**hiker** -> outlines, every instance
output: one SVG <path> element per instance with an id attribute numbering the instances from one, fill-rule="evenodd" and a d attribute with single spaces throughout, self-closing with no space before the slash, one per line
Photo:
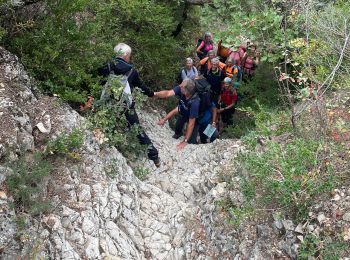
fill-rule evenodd
<path id="1" fill-rule="evenodd" d="M 181 82 L 187 78 L 189 78 L 193 80 L 198 76 L 198 72 L 197 68 L 193 65 L 193 61 L 192 58 L 186 58 L 186 64 L 184 68 L 182 68 L 180 77 L 181 81 L 179 82 Z"/>
<path id="2" fill-rule="evenodd" d="M 242 64 L 242 60 L 246 52 L 246 45 L 242 44 L 237 48 L 237 50 L 232 52 L 229 57 L 231 57 L 234 62 L 237 66 L 241 66 L 242 68 L 241 62 Z"/>
<path id="3" fill-rule="evenodd" d="M 155 92 L 155 96 L 159 98 L 167 98 L 173 96 L 177 96 L 179 99 L 178 108 L 177 106 L 178 113 L 178 117 L 176 122 L 175 133 L 173 138 L 177 139 L 181 137 L 183 128 L 187 122 L 187 127 L 184 139 L 177 145 L 177 149 L 180 150 L 184 148 L 188 143 L 195 144 L 197 143 L 197 136 L 198 132 L 194 131 L 195 127 L 196 120 L 199 114 L 200 99 L 198 95 L 194 95 L 196 94 L 195 84 L 193 80 L 189 79 L 185 79 L 179 86 L 175 86 L 172 90 L 164 90 L 157 92 Z M 172 110 L 175 116 L 175 109 Z"/>
<path id="4" fill-rule="evenodd" d="M 136 125 L 139 127 L 139 119 L 135 109 L 135 102 L 132 98 L 132 93 L 134 88 L 137 87 L 141 89 L 142 93 L 150 97 L 154 97 L 154 92 L 147 87 L 140 79 L 138 71 L 130 63 L 131 51 L 131 47 L 124 43 L 119 43 L 114 47 L 114 51 L 117 57 L 110 61 L 104 66 L 98 70 L 99 74 L 106 77 L 110 75 L 125 75 L 127 80 L 127 84 L 124 89 L 123 95 L 125 94 L 127 97 L 123 104 L 127 107 L 123 112 L 130 127 Z M 143 145 L 147 145 L 147 154 L 149 159 L 153 161 L 158 168 L 160 166 L 160 162 L 158 154 L 158 150 L 155 148 L 150 139 L 145 132 L 141 129 L 137 136 L 139 143 Z"/>
<path id="5" fill-rule="evenodd" d="M 198 132 L 199 134 L 201 143 L 203 144 L 207 143 L 208 136 L 204 134 L 206 128 L 210 123 L 215 129 L 216 125 L 216 114 L 212 113 L 215 107 L 215 103 L 211 102 L 209 107 L 204 111 L 203 115 L 198 117 L 193 131 L 194 133 Z M 179 113 L 179 111 L 178 107 L 176 107 L 165 116 L 165 117 L 160 119 L 157 124 L 161 126 L 162 126 L 173 117 Z M 210 142 L 213 142 L 219 135 L 218 131 L 216 130 L 210 138 Z M 181 131 L 182 133 L 182 128 Z"/>
<path id="6" fill-rule="evenodd" d="M 204 133 L 205 130 L 208 124 L 212 124 L 213 127 L 215 127 L 216 118 L 216 114 L 213 113 L 215 106 L 215 104 L 210 101 L 210 85 L 204 77 L 199 77 L 194 80 L 196 91 L 195 95 L 199 97 L 200 99 L 199 111 L 195 126 L 193 132 L 196 136 L 197 131 L 200 136 L 201 143 L 206 143 L 208 138 Z M 179 113 L 178 106 L 171 111 L 163 118 L 159 120 L 158 125 L 164 126 L 165 122 L 171 119 L 171 118 Z M 219 132 L 215 131 L 210 138 L 210 142 L 214 141 L 218 137 L 218 133 Z M 182 134 L 183 125 L 179 124 L 181 125 L 177 125 L 177 132 Z M 178 138 L 180 136 L 175 133 L 174 138 Z M 183 85 L 181 83 L 180 87 Z"/>
<path id="7" fill-rule="evenodd" d="M 256 49 L 256 45 L 252 44 L 247 48 L 247 52 L 246 52 L 243 57 L 241 66 L 243 70 L 243 79 L 246 83 L 249 80 L 251 80 L 255 70 L 259 63 L 260 55 L 258 51 Z"/>
<path id="8" fill-rule="evenodd" d="M 233 123 L 232 118 L 235 111 L 235 105 L 237 104 L 238 98 L 237 90 L 236 88 L 239 83 L 234 85 L 236 86 L 232 88 L 232 80 L 229 76 L 224 79 L 224 87 L 220 95 L 219 100 L 220 109 L 218 109 L 218 114 L 220 114 L 223 122 L 226 125 L 230 125 Z"/>
<path id="9" fill-rule="evenodd" d="M 211 69 L 207 71 L 207 72 L 204 76 L 207 80 L 211 86 L 211 100 L 218 108 L 218 101 L 221 90 L 222 83 L 223 79 L 224 81 L 225 75 L 224 71 L 219 68 L 219 61 L 217 58 L 213 58 L 215 59 L 212 59 L 212 65 Z M 214 109 L 214 113 L 218 113 L 216 109 Z"/>
<path id="10" fill-rule="evenodd" d="M 210 138 L 204 133 L 208 125 L 210 125 L 215 128 L 216 128 L 217 115 L 216 110 L 216 106 L 214 102 L 211 102 L 209 107 L 206 109 L 201 117 L 197 119 L 196 126 L 198 129 L 198 131 L 200 138 L 201 143 L 203 144 L 207 143 L 208 138 L 210 142 L 213 142 L 219 135 L 217 128 Z"/>
<path id="11" fill-rule="evenodd" d="M 197 56 L 198 56 L 200 60 L 207 56 L 207 55 L 209 51 L 214 49 L 214 45 L 212 39 L 212 35 L 210 32 L 206 32 L 204 35 L 204 39 L 199 39 L 197 45 L 197 50 L 196 48 Z"/>
<path id="12" fill-rule="evenodd" d="M 203 75 L 208 72 L 207 71 L 211 69 L 212 65 L 212 59 L 216 58 L 215 57 L 215 52 L 212 50 L 208 52 L 208 56 L 199 61 L 198 65 L 197 66 L 198 70 L 199 70 L 201 75 Z M 219 62 L 219 65 L 221 69 L 224 68 L 225 64 L 221 62 Z"/>
<path id="13" fill-rule="evenodd" d="M 241 79 L 241 69 L 240 67 L 236 65 L 236 61 L 234 60 L 230 57 L 228 57 L 226 61 L 226 64 L 224 68 L 222 69 L 225 71 L 225 75 L 226 77 L 230 77 L 233 81 L 234 82 L 239 82 Z"/>

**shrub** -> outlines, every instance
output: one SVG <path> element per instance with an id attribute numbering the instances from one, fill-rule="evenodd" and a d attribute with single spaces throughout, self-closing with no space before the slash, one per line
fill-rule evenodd
<path id="1" fill-rule="evenodd" d="M 348 249 L 348 245 L 345 243 L 338 240 L 327 239 L 323 236 L 319 237 L 312 235 L 307 235 L 304 240 L 299 250 L 298 255 L 298 259 L 304 260 L 310 259 L 310 257 L 316 257 L 320 259 L 337 260 L 344 256 L 344 252 Z"/>
<path id="2" fill-rule="evenodd" d="M 298 217 L 303 217 L 311 203 L 317 196 L 331 190 L 336 184 L 336 178 L 332 173 L 332 169 L 331 164 L 324 164 L 323 158 L 326 158 L 327 150 L 323 144 L 316 141 L 299 138 L 295 138 L 284 144 L 280 144 L 274 141 L 266 141 L 266 145 L 262 153 L 255 152 L 255 149 L 239 156 L 237 160 L 246 171 L 247 173 L 243 178 L 241 187 L 243 192 L 248 200 L 256 200 L 257 204 L 265 206 L 272 205 L 278 208 L 282 208 L 285 212 Z M 251 135 L 255 140 L 256 144 L 256 136 Z"/>
<path id="3" fill-rule="evenodd" d="M 13 174 L 7 177 L 6 183 L 14 199 L 15 204 L 16 208 L 19 208 L 28 212 L 34 215 L 47 211 L 50 207 L 50 203 L 42 200 L 38 197 L 42 191 L 42 187 L 41 186 L 45 177 L 49 175 L 52 170 L 52 165 L 47 161 L 43 158 L 41 154 L 34 154 L 34 157 L 30 160 L 22 158 L 14 163 L 11 164 L 11 169 L 13 170 Z"/>
<path id="4" fill-rule="evenodd" d="M 177 1 L 129 1 L 116 0 L 112 1 L 99 1 L 83 0 L 79 1 L 59 0 L 46 0 L 42 2 L 45 12 L 33 16 L 33 20 L 28 21 L 14 12 L 10 12 L 5 16 L 0 18 L 0 22 L 7 26 L 8 32 L 3 40 L 4 45 L 11 51 L 20 56 L 21 61 L 36 79 L 40 81 L 42 88 L 49 94 L 57 94 L 64 100 L 81 103 L 85 101 L 88 92 L 96 96 L 100 89 L 100 80 L 96 75 L 97 68 L 113 56 L 113 48 L 116 43 L 122 41 L 130 44 L 133 49 L 133 60 L 146 82 L 161 85 L 173 83 L 180 59 L 186 52 L 184 46 L 188 38 L 174 38 L 172 33 L 183 20 L 182 14 L 188 6 Z M 31 23 L 27 26 L 17 27 L 26 23 Z"/>
<path id="5" fill-rule="evenodd" d="M 77 153 L 78 149 L 83 145 L 84 141 L 84 135 L 80 130 L 76 129 L 69 134 L 67 135 L 62 134 L 48 144 L 45 153 L 46 155 L 49 154 L 67 155 L 73 158 L 79 158 L 79 157 Z"/>
<path id="6" fill-rule="evenodd" d="M 149 173 L 150 173 L 150 169 L 141 167 L 136 167 L 134 170 L 134 172 L 135 176 L 141 180 L 142 181 L 144 181 Z"/>

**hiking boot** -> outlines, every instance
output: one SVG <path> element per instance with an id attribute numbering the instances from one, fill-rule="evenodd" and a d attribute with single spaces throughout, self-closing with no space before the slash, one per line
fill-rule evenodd
<path id="1" fill-rule="evenodd" d="M 172 138 L 177 139 L 181 137 L 182 135 L 181 134 L 177 134 L 175 133 L 172 137 Z"/>
<path id="2" fill-rule="evenodd" d="M 158 158 L 153 161 L 156 167 L 159 168 L 161 164 L 160 163 L 160 159 Z"/>

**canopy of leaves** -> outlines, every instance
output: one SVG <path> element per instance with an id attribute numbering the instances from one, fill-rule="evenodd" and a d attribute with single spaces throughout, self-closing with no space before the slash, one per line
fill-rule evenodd
<path id="1" fill-rule="evenodd" d="M 21 61 L 42 85 L 44 90 L 51 94 L 57 94 L 66 100 L 74 102 L 82 102 L 88 93 L 95 94 L 100 88 L 99 82 L 96 76 L 96 69 L 113 56 L 113 48 L 118 41 L 128 43 L 133 49 L 133 61 L 147 83 L 168 84 L 173 81 L 180 62 L 180 58 L 184 56 L 187 37 L 191 37 L 191 33 L 187 33 L 174 38 L 172 34 L 184 19 L 183 13 L 191 8 L 181 1 L 158 1 L 154 0 L 130 1 L 123 0 L 101 1 L 81 0 L 77 1 L 61 0 L 45 0 L 35 4 L 36 13 L 30 13 L 31 10 L 13 10 L 6 15 L 1 17 L 1 24 L 8 30 L 2 40 L 5 47 L 19 56 Z M 191 22 L 196 23 L 193 18 Z"/>

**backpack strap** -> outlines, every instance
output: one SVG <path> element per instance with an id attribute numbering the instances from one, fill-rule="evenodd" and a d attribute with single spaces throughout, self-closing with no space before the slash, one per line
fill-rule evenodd
<path id="1" fill-rule="evenodd" d="M 130 71 L 125 74 L 125 75 L 127 78 L 128 80 L 133 71 L 133 68 L 131 68 Z"/>

